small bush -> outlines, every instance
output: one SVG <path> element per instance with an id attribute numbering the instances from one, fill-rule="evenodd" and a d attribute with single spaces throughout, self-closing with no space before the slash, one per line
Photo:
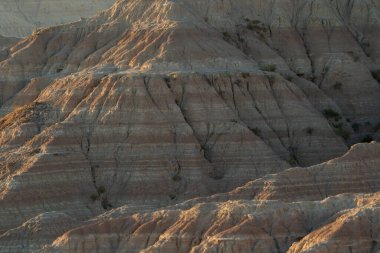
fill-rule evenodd
<path id="1" fill-rule="evenodd" d="M 378 123 L 374 126 L 374 131 L 379 131 L 380 129 L 380 122 Z"/>
<path id="2" fill-rule="evenodd" d="M 228 32 L 223 32 L 223 39 L 226 41 L 230 41 L 232 38 L 231 34 Z"/>
<path id="3" fill-rule="evenodd" d="M 336 82 L 333 87 L 335 90 L 342 90 L 342 88 L 343 84 L 340 82 Z"/>
<path id="4" fill-rule="evenodd" d="M 314 129 L 311 127 L 307 127 L 305 130 L 305 131 L 308 135 L 312 135 L 314 133 Z"/>
<path id="5" fill-rule="evenodd" d="M 332 109 L 328 108 L 330 109 L 325 109 L 323 112 L 324 116 L 328 119 L 336 119 L 334 120 L 338 121 L 342 118 L 340 114 Z"/>
<path id="6" fill-rule="evenodd" d="M 288 75 L 284 77 L 286 78 L 285 79 L 289 81 L 290 82 L 292 82 L 294 80 L 293 76 L 289 75 Z"/>
<path id="7" fill-rule="evenodd" d="M 312 82 L 316 82 L 317 78 L 316 76 L 312 75 L 310 75 L 310 77 L 309 75 L 307 79 Z"/>
<path id="8" fill-rule="evenodd" d="M 104 210 L 107 210 L 112 208 L 113 207 L 111 203 L 109 202 L 107 197 L 104 197 L 101 202 L 101 204 Z"/>
<path id="9" fill-rule="evenodd" d="M 256 128 L 249 128 L 254 134 L 260 137 L 261 135 L 261 130 L 259 128 L 255 127 Z"/>
<path id="10" fill-rule="evenodd" d="M 337 128 L 336 130 L 335 128 L 335 133 L 340 136 L 346 141 L 350 138 L 351 135 L 350 132 L 347 131 L 341 128 Z"/>
<path id="11" fill-rule="evenodd" d="M 277 68 L 276 65 L 272 64 L 268 64 L 268 65 L 263 66 L 261 70 L 269 72 L 275 72 Z"/>
<path id="12" fill-rule="evenodd" d="M 294 158 L 292 157 L 287 160 L 290 165 L 293 166 L 297 166 L 298 164 L 297 160 Z"/>
<path id="13" fill-rule="evenodd" d="M 363 143 L 369 143 L 373 141 L 373 137 L 369 135 L 365 136 L 361 141 Z"/>
<path id="14" fill-rule="evenodd" d="M 246 26 L 247 29 L 253 31 L 262 38 L 265 38 L 269 33 L 269 31 L 267 27 L 259 20 L 250 20 L 249 18 L 245 18 Z"/>
<path id="15" fill-rule="evenodd" d="M 379 83 L 380 81 L 380 69 L 378 70 L 371 71 L 371 73 L 374 79 L 378 81 Z"/>
<path id="16" fill-rule="evenodd" d="M 358 123 L 354 123 L 353 125 L 352 123 L 352 127 L 354 131 L 354 132 L 358 132 L 360 128 L 360 124 Z"/>
<path id="17" fill-rule="evenodd" d="M 351 57 L 354 62 L 357 62 L 360 58 L 360 56 L 356 53 L 353 51 L 349 51 L 348 53 Z"/>
<path id="18" fill-rule="evenodd" d="M 90 196 L 91 200 L 95 202 L 98 198 L 98 195 L 94 194 L 93 194 Z"/>
<path id="19" fill-rule="evenodd" d="M 332 123 L 333 127 L 336 128 L 342 128 L 343 127 L 343 123 L 339 122 L 340 123 Z"/>
<path id="20" fill-rule="evenodd" d="M 97 190 L 98 194 L 100 195 L 106 192 L 106 188 L 103 186 L 99 186 Z"/>
<path id="21" fill-rule="evenodd" d="M 170 77 L 166 76 L 162 79 L 164 79 L 165 83 L 170 83 Z"/>
<path id="22" fill-rule="evenodd" d="M 250 73 L 246 72 L 243 72 L 242 75 L 243 78 L 245 79 L 249 77 L 250 77 Z"/>
<path id="23" fill-rule="evenodd" d="M 173 176 L 172 179 L 173 181 L 177 182 L 182 180 L 181 176 L 177 174 Z"/>
<path id="24" fill-rule="evenodd" d="M 234 81 L 234 84 L 239 85 L 243 82 L 239 79 L 238 79 Z"/>

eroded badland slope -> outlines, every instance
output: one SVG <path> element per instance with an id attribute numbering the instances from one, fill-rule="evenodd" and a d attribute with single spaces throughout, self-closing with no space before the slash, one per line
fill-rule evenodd
<path id="1" fill-rule="evenodd" d="M 111 8 L 96 15 L 76 22 L 37 30 L 31 35 L 0 51 L 0 252 L 257 252 L 375 252 L 379 251 L 380 151 L 380 76 L 380 1 L 319 0 L 311 1 L 285 0 L 271 1 L 249 0 L 224 1 L 208 0 L 118 0 Z"/>

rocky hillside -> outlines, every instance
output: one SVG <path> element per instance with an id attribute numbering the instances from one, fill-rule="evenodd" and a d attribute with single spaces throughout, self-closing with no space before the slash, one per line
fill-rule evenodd
<path id="1" fill-rule="evenodd" d="M 33 34 L 0 51 L 0 252 L 126 252 L 219 252 L 378 252 L 380 241 L 377 234 L 380 181 L 379 161 L 380 121 L 380 2 L 376 0 L 355 1 L 349 0 L 253 0 L 220 1 L 212 0 L 118 0 L 112 7 L 91 18 L 83 18 L 77 22 L 35 30 Z M 43 6 L 51 6 L 38 1 Z"/>
<path id="2" fill-rule="evenodd" d="M 110 7 L 114 2 L 114 0 L 33 0 L 0 0 L 0 34 L 2 35 L 21 38 L 30 34 L 33 29 L 37 29 L 40 27 L 61 24 L 78 20 L 96 14 L 97 11 Z"/>

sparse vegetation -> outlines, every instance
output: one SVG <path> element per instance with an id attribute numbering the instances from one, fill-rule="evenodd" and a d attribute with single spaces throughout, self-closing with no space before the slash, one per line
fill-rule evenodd
<path id="1" fill-rule="evenodd" d="M 104 210 L 107 210 L 113 207 L 111 203 L 110 204 L 107 198 L 108 197 L 104 197 L 101 202 L 101 204 Z"/>
<path id="2" fill-rule="evenodd" d="M 94 202 L 98 199 L 98 195 L 96 194 L 92 194 L 90 197 L 93 202 Z"/>
<path id="3" fill-rule="evenodd" d="M 327 0 L 326 2 L 335 15 L 339 22 L 350 32 L 361 48 L 366 55 L 370 56 L 369 54 L 370 44 L 368 40 L 368 32 L 371 25 L 370 19 L 371 6 L 367 1 L 345 0 Z M 360 10 L 360 16 L 354 15 L 354 10 L 355 8 Z"/>
<path id="4" fill-rule="evenodd" d="M 232 35 L 228 32 L 226 31 L 222 33 L 223 35 L 223 39 L 226 41 L 231 41 L 232 37 Z"/>
<path id="5" fill-rule="evenodd" d="M 244 79 L 248 78 L 249 76 L 250 78 L 250 73 L 246 72 L 244 72 L 241 74 Z"/>
<path id="6" fill-rule="evenodd" d="M 315 83 L 317 79 L 318 78 L 314 75 L 312 74 L 308 76 L 307 79 L 312 82 Z"/>
<path id="7" fill-rule="evenodd" d="M 304 77 L 306 75 L 304 73 L 298 72 L 296 73 L 298 77 Z"/>
<path id="8" fill-rule="evenodd" d="M 379 70 L 375 70 L 371 71 L 371 73 L 374 79 L 378 81 L 379 83 L 380 81 L 380 68 Z"/>
<path id="9" fill-rule="evenodd" d="M 177 174 L 175 174 L 172 178 L 173 181 L 177 182 L 182 180 L 181 176 Z"/>
<path id="10" fill-rule="evenodd" d="M 260 136 L 261 136 L 261 130 L 259 128 L 255 127 L 256 128 L 249 128 L 255 135 Z"/>
<path id="11" fill-rule="evenodd" d="M 312 135 L 314 133 L 314 129 L 311 127 L 307 127 L 305 130 L 305 131 L 308 135 Z"/>
<path id="12" fill-rule="evenodd" d="M 215 179 L 216 180 L 220 180 L 224 178 L 224 173 L 220 172 L 216 170 L 213 171 L 213 172 L 209 174 L 211 178 Z"/>
<path id="13" fill-rule="evenodd" d="M 90 197 L 92 201 L 100 200 L 102 197 L 102 195 L 106 193 L 106 188 L 103 186 L 99 186 L 97 189 L 97 194 L 92 194 Z"/>
<path id="14" fill-rule="evenodd" d="M 170 77 L 166 76 L 163 78 L 166 83 L 170 83 Z"/>
<path id="15" fill-rule="evenodd" d="M 106 192 L 106 188 L 103 186 L 99 186 L 97 190 L 98 194 L 100 195 L 105 193 Z"/>
<path id="16" fill-rule="evenodd" d="M 291 156 L 288 160 L 288 163 L 292 166 L 297 166 L 297 161 L 292 157 Z"/>
<path id="17" fill-rule="evenodd" d="M 284 78 L 290 82 L 292 82 L 294 80 L 293 76 L 289 75 L 285 76 Z"/>
<path id="18" fill-rule="evenodd" d="M 271 72 L 275 72 L 277 68 L 278 67 L 274 64 L 268 64 L 264 66 L 260 69 L 263 71 Z"/>
<path id="19" fill-rule="evenodd" d="M 334 128 L 342 128 L 343 127 L 343 123 L 340 122 L 338 123 L 333 122 L 332 124 Z"/>
<path id="20" fill-rule="evenodd" d="M 246 28 L 249 30 L 254 31 L 259 37 L 264 38 L 269 35 L 269 31 L 267 27 L 259 20 L 251 20 L 248 18 L 245 19 L 246 24 Z"/>
<path id="21" fill-rule="evenodd" d="M 296 153 L 297 153 L 297 149 L 293 147 L 289 147 L 288 149 L 289 153 L 290 156 L 288 161 L 290 165 L 295 166 L 299 165 L 299 163 Z"/>
<path id="22" fill-rule="evenodd" d="M 327 38 L 329 51 L 331 52 L 331 39 L 333 34 L 335 30 L 334 20 L 330 19 L 322 19 L 321 21 L 321 25 L 323 29 L 326 34 Z"/>
<path id="23" fill-rule="evenodd" d="M 351 136 L 351 130 L 350 132 L 348 128 L 345 129 L 342 120 L 342 116 L 337 112 L 332 109 L 328 108 L 323 111 L 324 116 L 329 120 L 330 126 L 331 124 L 334 128 L 334 132 L 341 137 L 346 141 L 348 141 Z"/>
<path id="24" fill-rule="evenodd" d="M 365 136 L 361 141 L 363 143 L 369 143 L 373 141 L 373 137 L 369 135 Z"/>
<path id="25" fill-rule="evenodd" d="M 358 62 L 360 58 L 360 56 L 356 53 L 354 51 L 350 51 L 346 53 L 348 53 L 351 57 L 354 62 Z"/>
<path id="26" fill-rule="evenodd" d="M 351 135 L 349 131 L 345 130 L 342 128 L 336 128 L 335 131 L 336 134 L 340 136 L 346 141 L 350 138 Z"/>
<path id="27" fill-rule="evenodd" d="M 378 123 L 374 126 L 374 130 L 375 132 L 380 130 L 380 122 Z"/>
<path id="28" fill-rule="evenodd" d="M 243 82 L 239 79 L 238 79 L 234 81 L 235 86 L 236 85 L 239 85 Z"/>
<path id="29" fill-rule="evenodd" d="M 358 123 L 354 123 L 353 125 L 352 123 L 352 127 L 354 131 L 354 132 L 358 132 L 360 129 L 360 124 Z"/>
<path id="30" fill-rule="evenodd" d="M 342 90 L 342 88 L 343 84 L 340 82 L 336 82 L 333 86 L 334 89 L 337 90 Z"/>
<path id="31" fill-rule="evenodd" d="M 340 114 L 332 109 L 328 108 L 323 111 L 324 116 L 328 119 L 335 119 L 333 120 L 338 121 L 342 118 Z"/>

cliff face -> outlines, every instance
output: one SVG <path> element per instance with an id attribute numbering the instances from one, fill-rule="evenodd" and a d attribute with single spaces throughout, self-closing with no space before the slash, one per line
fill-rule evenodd
<path id="1" fill-rule="evenodd" d="M 12 46 L 0 51 L 0 239 L 0 252 L 38 252 L 47 244 L 74 227 L 83 226 L 59 238 L 45 250 L 61 252 L 117 252 L 116 248 L 147 252 L 251 252 L 263 252 L 308 249 L 318 239 L 330 247 L 336 247 L 329 238 L 341 234 L 339 229 L 327 236 L 321 236 L 317 229 L 341 211 L 351 209 L 342 219 L 349 219 L 357 213 L 374 216 L 378 210 L 366 202 L 377 203 L 380 179 L 378 169 L 380 153 L 377 142 L 355 146 L 342 158 L 330 160 L 343 155 L 353 143 L 380 140 L 379 6 L 378 1 L 360 1 L 351 5 L 351 1 L 219 1 L 119 0 L 109 9 L 93 17 L 68 24 L 40 29 Z M 284 241 L 278 242 L 270 228 L 286 221 L 287 214 L 299 209 L 295 218 L 312 225 L 279 232 Z M 205 233 L 220 223 L 217 214 L 223 208 L 238 210 L 237 219 L 222 228 L 228 236 L 215 239 L 216 232 Z M 262 204 L 271 216 L 277 206 L 283 210 L 274 221 L 255 221 L 256 206 Z M 238 221 L 267 227 L 265 234 L 239 242 L 243 234 L 254 233 L 244 226 L 235 226 Z M 169 238 L 178 238 L 175 230 L 189 225 L 176 225 L 182 218 L 190 221 L 191 241 L 185 232 L 176 244 Z M 96 218 L 97 223 L 86 221 L 117 207 L 118 221 L 108 220 L 108 214 Z M 156 209 L 186 201 L 177 208 Z M 225 248 L 217 248 L 221 241 L 226 241 Z M 319 211 L 316 205 L 325 205 L 325 211 Z M 140 225 L 143 232 L 132 236 Z M 331 197 L 345 192 L 352 195 Z M 104 241 L 102 249 L 95 240 Z M 318 219 L 310 216 L 319 212 Z"/>

